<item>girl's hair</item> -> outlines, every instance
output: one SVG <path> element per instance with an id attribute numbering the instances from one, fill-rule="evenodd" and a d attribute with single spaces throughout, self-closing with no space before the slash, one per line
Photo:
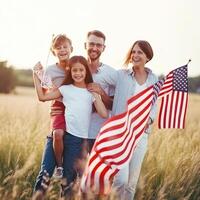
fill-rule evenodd
<path id="1" fill-rule="evenodd" d="M 138 40 L 135 42 L 134 43 L 129 50 L 125 58 L 125 60 L 124 65 L 127 66 L 128 66 L 128 65 L 130 62 L 132 50 L 136 44 L 138 45 L 145 54 L 149 60 L 147 62 L 151 60 L 153 57 L 153 50 L 151 46 L 148 41 L 142 40 Z"/>
<path id="2" fill-rule="evenodd" d="M 94 82 L 93 81 L 91 71 L 90 71 L 88 63 L 86 59 L 82 56 L 74 56 L 69 59 L 68 64 L 69 69 L 66 73 L 66 77 L 62 85 L 66 85 L 73 84 L 74 82 L 73 78 L 72 80 L 71 72 L 72 68 L 75 63 L 79 63 L 83 65 L 84 66 L 86 70 L 86 74 L 85 81 L 86 84 Z"/>
<path id="3" fill-rule="evenodd" d="M 58 35 L 57 35 L 52 39 L 51 48 L 52 53 L 54 54 L 54 51 L 53 50 L 57 47 L 64 43 L 64 42 L 68 42 L 70 45 L 71 47 L 72 45 L 72 41 L 64 34 L 60 34 Z"/>

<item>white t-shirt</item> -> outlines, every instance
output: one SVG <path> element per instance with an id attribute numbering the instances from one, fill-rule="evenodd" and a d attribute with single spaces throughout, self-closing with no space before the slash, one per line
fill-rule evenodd
<path id="1" fill-rule="evenodd" d="M 75 136 L 82 138 L 88 138 L 88 131 L 91 118 L 92 109 L 92 105 L 95 99 L 94 98 L 92 94 L 85 88 L 80 88 L 75 86 L 71 84 L 72 85 L 64 85 L 60 87 L 59 88 L 60 91 L 63 97 L 63 103 L 65 106 L 65 111 L 66 131 L 69 133 Z"/>
<path id="2" fill-rule="evenodd" d="M 114 96 L 114 89 L 113 82 L 115 82 L 115 77 L 117 74 L 115 69 L 107 65 L 103 64 L 99 67 L 99 68 L 97 73 L 92 74 L 93 80 L 96 83 L 100 84 L 100 85 L 109 96 Z M 100 129 L 103 124 L 107 119 L 101 117 L 95 112 L 93 113 L 92 113 L 90 125 L 88 138 L 91 139 L 95 139 L 100 130 Z"/>

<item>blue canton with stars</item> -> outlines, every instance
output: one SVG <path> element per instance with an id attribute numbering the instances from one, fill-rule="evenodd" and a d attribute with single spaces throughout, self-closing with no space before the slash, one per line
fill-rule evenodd
<path id="1" fill-rule="evenodd" d="M 188 82 L 187 69 L 187 65 L 180 67 L 177 69 L 173 71 L 173 90 L 176 91 L 188 92 Z"/>

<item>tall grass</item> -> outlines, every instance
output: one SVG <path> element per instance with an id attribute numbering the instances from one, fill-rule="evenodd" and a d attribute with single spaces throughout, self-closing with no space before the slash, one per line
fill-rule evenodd
<path id="1" fill-rule="evenodd" d="M 139 182 L 138 186 L 137 195 L 137 200 L 143 199 L 147 200 L 200 200 L 200 109 L 199 111 L 200 103 L 200 96 L 196 95 L 189 95 L 189 101 L 188 110 L 186 122 L 186 128 L 183 130 L 169 129 L 163 130 L 159 130 L 154 126 L 153 132 L 150 136 L 149 143 L 149 148 L 144 161 L 142 171 Z"/>
<path id="2" fill-rule="evenodd" d="M 27 200 L 31 198 L 33 188 L 36 176 L 39 170 L 41 158 L 45 142 L 45 138 L 49 130 L 49 124 L 48 103 L 38 103 L 34 90 L 19 88 L 16 94 L 6 95 L 0 95 L 0 200 Z M 149 140 L 149 148 L 144 161 L 141 175 L 139 181 L 135 200 L 200 200 L 200 113 L 199 109 L 200 105 L 200 96 L 196 95 L 190 95 L 186 125 L 186 129 L 182 130 L 158 130 L 155 125 Z M 58 183 L 53 181 L 49 189 L 46 199 L 53 200 L 58 199 Z"/>

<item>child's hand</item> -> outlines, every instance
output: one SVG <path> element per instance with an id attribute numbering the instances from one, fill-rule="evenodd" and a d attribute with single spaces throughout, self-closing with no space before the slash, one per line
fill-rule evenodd
<path id="1" fill-rule="evenodd" d="M 34 71 L 42 71 L 43 70 L 43 66 L 42 66 L 41 62 L 38 62 L 34 65 L 33 70 Z"/>

